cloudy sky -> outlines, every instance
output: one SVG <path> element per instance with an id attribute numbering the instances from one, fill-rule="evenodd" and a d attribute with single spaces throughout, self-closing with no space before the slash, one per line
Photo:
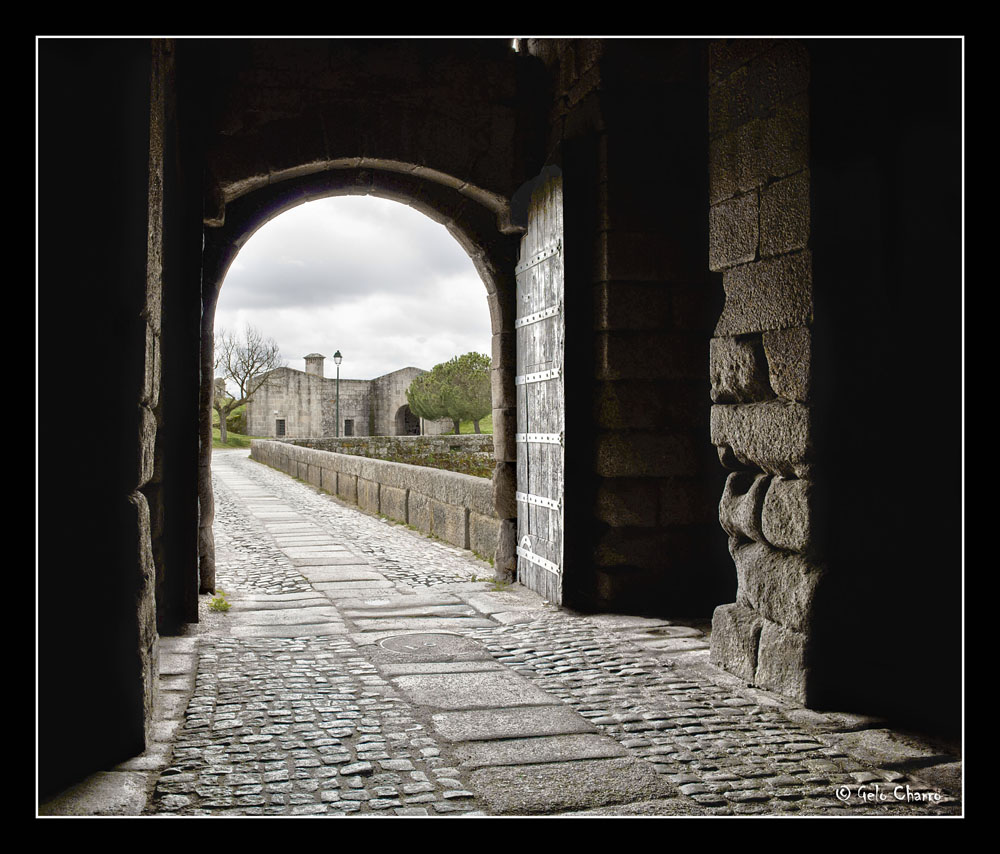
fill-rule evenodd
<path id="1" fill-rule="evenodd" d="M 370 379 L 410 365 L 428 370 L 453 356 L 473 351 L 490 354 L 491 330 L 485 288 L 467 255 L 443 227 L 405 205 L 372 197 L 349 196 L 305 203 L 271 220 L 251 237 L 228 270 L 217 305 L 215 328 L 240 329 L 248 322 L 277 342 L 288 367 L 304 370 L 304 356 L 317 351 L 327 357 L 325 376 L 335 376 L 334 351 L 342 352 L 341 379 Z"/>

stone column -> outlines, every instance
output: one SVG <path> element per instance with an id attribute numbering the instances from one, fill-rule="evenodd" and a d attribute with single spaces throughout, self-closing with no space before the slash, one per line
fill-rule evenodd
<path id="1" fill-rule="evenodd" d="M 810 241 L 809 106 L 809 56 L 803 44 L 790 40 L 737 40 L 714 42 L 710 49 L 709 121 L 710 125 L 710 269 L 722 273 L 725 302 L 710 345 L 711 437 L 723 466 L 730 471 L 718 513 L 738 575 L 736 602 L 715 609 L 710 660 L 750 683 L 808 703 L 813 685 L 810 658 L 816 590 L 824 575 L 824 565 L 814 540 L 814 460 L 810 400 L 813 305 Z"/>

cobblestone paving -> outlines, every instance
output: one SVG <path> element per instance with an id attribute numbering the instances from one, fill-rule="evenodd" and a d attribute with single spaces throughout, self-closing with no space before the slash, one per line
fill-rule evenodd
<path id="1" fill-rule="evenodd" d="M 241 454 L 216 454 L 212 465 L 233 468 L 250 483 L 259 485 L 270 494 L 290 503 L 303 516 L 321 528 L 349 542 L 353 551 L 362 556 L 390 580 L 415 588 L 426 588 L 445 583 L 493 576 L 492 567 L 469 552 L 420 536 L 392 522 L 367 515 L 283 474 L 252 461 Z M 213 482 L 216 493 L 216 510 L 217 530 L 230 525 L 233 519 L 249 536 L 238 541 L 246 555 L 253 556 L 255 530 L 267 538 L 259 524 L 246 521 L 235 505 L 231 492 L 217 476 Z M 272 552 L 281 560 L 285 558 L 275 547 Z M 289 588 L 299 582 L 288 579 Z"/>
<path id="2" fill-rule="evenodd" d="M 790 720 L 782 713 L 705 680 L 701 674 L 672 664 L 669 659 L 644 655 L 641 650 L 611 633 L 559 613 L 544 616 L 531 624 L 475 630 L 474 636 L 501 662 L 532 679 L 635 754 L 647 760 L 686 796 L 702 806 L 707 814 L 746 815 L 881 813 L 950 814 L 957 811 L 958 803 L 949 796 L 931 804 L 906 800 L 907 786 L 927 792 L 900 772 L 867 767 Z M 859 803 L 859 786 L 863 797 L 875 793 L 876 803 Z"/>
<path id="3" fill-rule="evenodd" d="M 483 814 L 481 804 L 449 756 L 449 748 L 344 634 L 296 638 L 235 638 L 212 632 L 200 638 L 197 684 L 175 744 L 171 766 L 160 775 L 150 806 L 151 813 L 181 815 L 413 815 Z M 560 611 L 544 611 L 531 622 L 464 630 L 499 662 L 557 698 L 651 767 L 677 790 L 691 815 L 958 814 L 961 806 L 952 798 L 919 804 L 900 796 L 912 782 L 901 772 L 871 767 L 841 752 L 834 741 L 793 722 L 780 710 L 719 684 L 663 653 L 652 654 L 594 620 Z M 472 556 L 350 508 L 240 454 L 216 454 L 213 464 L 236 490 L 216 479 L 217 576 L 220 588 L 254 594 L 300 594 L 313 590 L 243 504 L 248 495 L 272 496 L 337 539 L 405 591 L 490 575 L 490 567 Z"/>
<path id="4" fill-rule="evenodd" d="M 311 585 L 293 567 L 256 518 L 246 513 L 232 491 L 220 477 L 213 480 L 216 523 L 214 527 L 217 567 L 217 582 L 219 587 L 228 592 L 240 591 L 262 593 L 269 595 L 312 591 Z"/>
<path id="5" fill-rule="evenodd" d="M 447 767 L 436 741 L 410 713 L 408 707 L 346 639 L 325 637 L 299 639 L 213 640 L 202 645 L 196 691 L 187 709 L 186 723 L 175 746 L 172 766 L 161 775 L 154 797 L 154 812 L 181 815 L 348 815 L 352 814 L 437 815 L 472 810 L 473 796 L 457 778 L 458 770 Z"/>
<path id="6" fill-rule="evenodd" d="M 174 748 L 172 765 L 159 776 L 149 811 L 153 814 L 274 816 L 377 814 L 416 816 L 474 813 L 476 802 L 459 778 L 459 770 L 449 767 L 433 734 L 410 714 L 408 707 L 345 637 L 311 638 L 201 639 L 196 687 Z M 388 569 L 418 587 L 484 573 L 455 551 L 427 541 L 436 559 L 449 568 L 419 570 L 413 534 L 394 531 L 238 454 L 221 454 L 212 461 L 215 469 L 233 468 L 229 481 L 247 485 L 264 484 L 260 493 L 294 501 L 298 512 L 353 543 L 389 576 Z M 313 591 L 226 482 L 215 477 L 217 586 L 227 592 L 278 595 Z M 401 560 L 378 559 L 395 543 Z"/>

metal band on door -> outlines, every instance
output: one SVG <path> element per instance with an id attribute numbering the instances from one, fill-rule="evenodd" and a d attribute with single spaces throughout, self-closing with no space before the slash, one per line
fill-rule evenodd
<path id="1" fill-rule="evenodd" d="M 533 193 L 527 233 L 522 239 L 523 262 L 515 266 L 518 300 L 514 327 L 517 338 L 518 370 L 514 380 L 517 393 L 518 427 L 515 437 L 518 462 L 518 529 L 516 549 L 519 581 L 551 601 L 562 602 L 564 500 L 563 495 L 564 441 L 565 437 L 563 340 L 564 334 L 562 240 L 562 179 L 549 179 Z"/>

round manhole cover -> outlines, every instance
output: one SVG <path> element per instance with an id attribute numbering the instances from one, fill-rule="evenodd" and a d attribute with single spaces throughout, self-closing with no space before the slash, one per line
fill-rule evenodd
<path id="1" fill-rule="evenodd" d="M 442 633 L 416 633 L 385 638 L 380 642 L 380 646 L 387 650 L 403 654 L 417 654 L 454 655 L 477 651 L 481 648 L 474 642 L 457 635 Z"/>

